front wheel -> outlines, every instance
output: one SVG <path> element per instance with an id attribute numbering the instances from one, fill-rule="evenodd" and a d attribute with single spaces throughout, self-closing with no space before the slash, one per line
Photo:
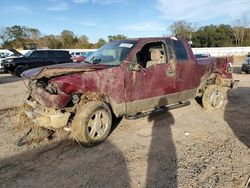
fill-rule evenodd
<path id="1" fill-rule="evenodd" d="M 112 124 L 112 116 L 111 112 L 109 108 L 105 103 L 98 101 L 92 101 L 85 104 L 77 111 L 75 116 L 72 122 L 72 134 L 73 138 L 84 145 L 88 146 L 92 146 L 102 142 L 106 139 L 110 132 Z"/>
<path id="2" fill-rule="evenodd" d="M 14 75 L 18 77 L 21 77 L 21 74 L 28 69 L 23 65 L 20 65 L 16 67 L 14 71 Z"/>
<path id="3" fill-rule="evenodd" d="M 207 87 L 202 97 L 202 102 L 203 108 L 207 109 L 216 108 L 218 109 L 219 108 L 223 107 L 224 103 L 226 100 L 226 90 L 220 86 L 216 85 L 211 85 Z"/>

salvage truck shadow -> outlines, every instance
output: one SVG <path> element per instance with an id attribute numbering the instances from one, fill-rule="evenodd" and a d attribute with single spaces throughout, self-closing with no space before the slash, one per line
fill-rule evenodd
<path id="1" fill-rule="evenodd" d="M 177 187 L 177 162 L 176 149 L 173 141 L 171 127 L 175 124 L 175 120 L 170 112 L 166 110 L 157 113 L 153 113 L 148 117 L 148 121 L 153 122 L 152 138 L 148 158 L 148 165 L 147 172 L 146 187 L 169 187 L 173 188 Z M 161 104 L 162 101 L 158 102 Z"/>
<path id="2" fill-rule="evenodd" d="M 55 141 L 47 145 L 38 147 L 8 158 L 0 160 L 0 187 L 85 187 L 130 187 L 130 179 L 128 173 L 127 163 L 123 154 L 119 149 L 108 141 L 91 148 L 81 147 L 73 140 L 66 139 L 66 140 Z M 115 127 L 120 122 L 120 118 L 114 123 Z"/>
<path id="3" fill-rule="evenodd" d="M 107 141 L 92 148 L 81 147 L 74 141 L 64 140 L 66 141 L 55 141 L 49 145 L 38 147 L 12 157 L 0 160 L 0 187 L 110 187 L 131 187 L 129 174 L 126 159 L 121 150 L 107 140 Z M 177 164 L 176 149 L 173 140 L 171 126 L 175 124 L 174 118 L 170 112 L 166 111 L 154 113 L 148 117 L 148 121 L 153 122 L 152 138 L 149 150 L 146 183 L 146 187 L 177 187 Z M 116 123 L 120 123 L 119 119 Z"/>
<path id="4" fill-rule="evenodd" d="M 249 109 L 250 103 L 250 88 L 239 87 L 238 89 L 228 91 L 228 103 L 226 106 L 224 115 L 224 119 L 228 124 L 234 133 L 237 138 L 245 145 L 249 148 L 250 148 L 250 107 Z"/>
<path id="5" fill-rule="evenodd" d="M 107 141 L 102 144 L 92 148 L 81 147 L 74 142 L 71 142 L 67 141 L 56 142 L 52 144 L 31 150 L 13 157 L 6 159 L 0 161 L 0 187 L 130 187 L 130 181 L 125 159 L 121 151 L 115 146 Z"/>

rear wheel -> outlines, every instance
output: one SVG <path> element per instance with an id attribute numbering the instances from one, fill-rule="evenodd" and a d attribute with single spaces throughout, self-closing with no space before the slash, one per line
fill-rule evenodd
<path id="1" fill-rule="evenodd" d="M 218 85 L 211 85 L 207 87 L 202 97 L 202 102 L 203 108 L 207 109 L 216 108 L 218 109 L 219 108 L 223 107 L 224 103 L 226 100 L 226 90 L 220 86 Z"/>
<path id="2" fill-rule="evenodd" d="M 23 65 L 20 65 L 16 67 L 14 71 L 14 75 L 18 77 L 21 77 L 21 74 L 28 69 Z"/>
<path id="3" fill-rule="evenodd" d="M 92 101 L 83 105 L 77 112 L 72 123 L 72 135 L 76 140 L 84 145 L 88 146 L 92 146 L 102 142 L 106 139 L 110 132 L 112 123 L 112 116 L 111 112 L 109 108 L 105 103 L 98 101 Z"/>

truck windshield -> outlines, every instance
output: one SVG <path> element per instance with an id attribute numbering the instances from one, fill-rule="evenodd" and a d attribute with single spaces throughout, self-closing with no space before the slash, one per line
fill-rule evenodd
<path id="1" fill-rule="evenodd" d="M 93 64 L 99 64 L 114 65 L 118 65 L 122 63 L 127 57 L 130 52 L 135 45 L 136 41 L 125 41 L 127 42 L 121 41 L 114 41 L 116 42 L 111 42 L 103 46 L 95 52 L 85 59 L 85 62 Z"/>

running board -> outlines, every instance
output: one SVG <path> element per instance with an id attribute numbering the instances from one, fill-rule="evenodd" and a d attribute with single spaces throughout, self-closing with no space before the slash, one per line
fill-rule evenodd
<path id="1" fill-rule="evenodd" d="M 150 115 L 154 113 L 164 112 L 165 111 L 174 109 L 187 106 L 190 105 L 190 101 L 182 101 L 176 104 L 170 105 L 169 105 L 161 107 L 158 108 L 153 110 L 139 113 L 135 115 L 126 115 L 125 118 L 129 120 L 133 120 L 145 117 Z"/>

